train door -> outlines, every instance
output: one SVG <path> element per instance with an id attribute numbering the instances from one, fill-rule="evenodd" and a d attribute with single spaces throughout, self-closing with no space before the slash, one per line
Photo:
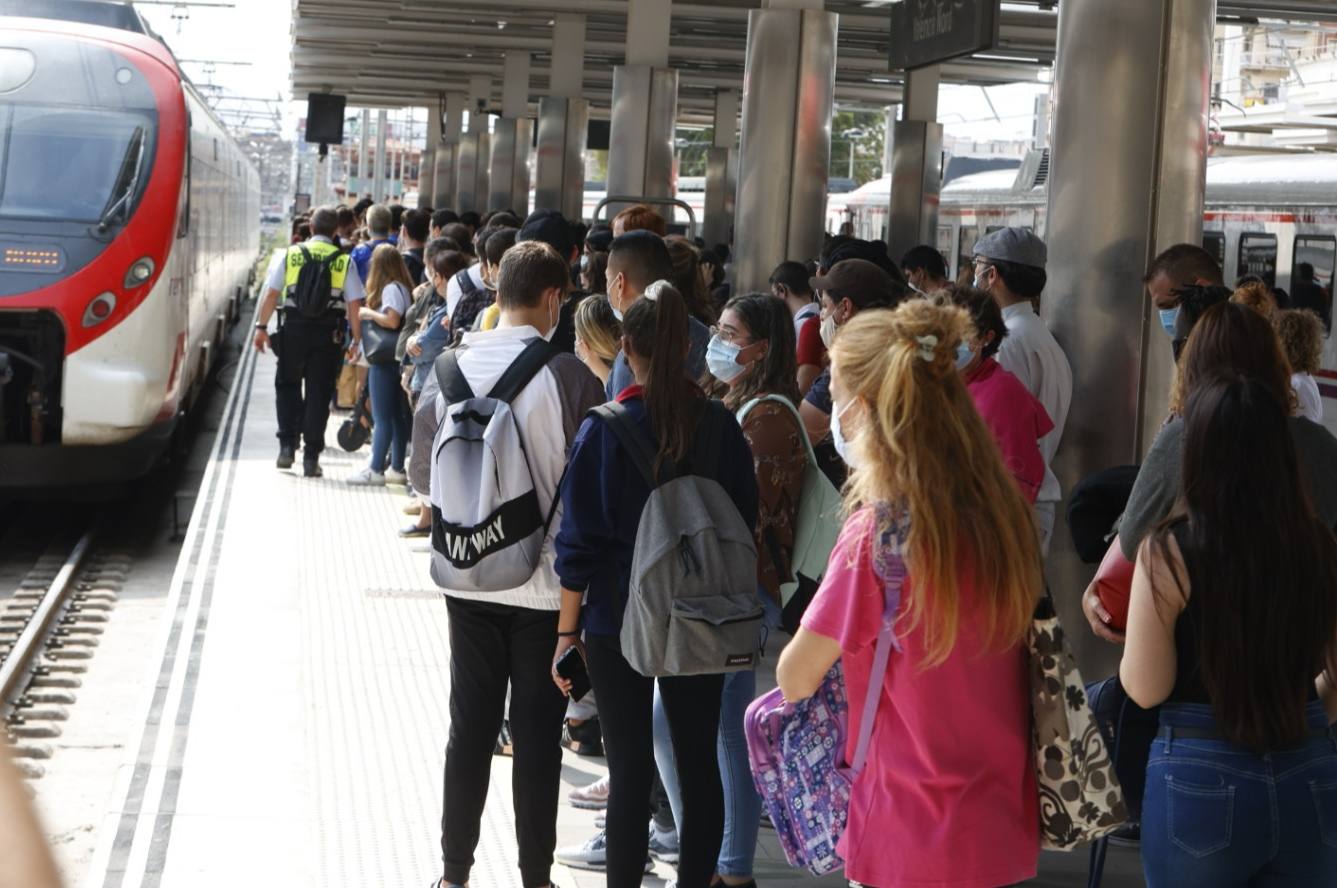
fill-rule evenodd
<path id="1" fill-rule="evenodd" d="M 937 230 L 935 247 L 947 263 L 947 275 L 950 280 L 954 279 L 957 273 L 954 260 L 955 231 L 952 225 L 938 225 Z"/>
<path id="2" fill-rule="evenodd" d="M 1202 243 L 1203 247 L 1213 258 L 1219 267 L 1224 270 L 1226 265 L 1226 237 L 1224 232 L 1218 231 L 1204 231 Z"/>
<path id="3" fill-rule="evenodd" d="M 1241 235 L 1239 244 L 1237 266 L 1238 276 L 1253 275 L 1259 277 L 1271 288 L 1276 287 L 1278 258 L 1278 240 L 1276 234 L 1257 232 L 1246 232 Z"/>

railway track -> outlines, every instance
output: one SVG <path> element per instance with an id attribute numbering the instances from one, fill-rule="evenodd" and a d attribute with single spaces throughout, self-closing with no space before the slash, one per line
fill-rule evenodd
<path id="1" fill-rule="evenodd" d="M 87 664 L 96 647 L 130 565 L 128 557 L 94 551 L 96 531 L 92 525 L 71 545 L 51 544 L 20 580 L 11 597 L 0 600 L 0 715 L 18 765 L 30 779 L 44 774 L 43 760 L 50 758 L 53 750 L 49 740 L 59 737 Z"/>

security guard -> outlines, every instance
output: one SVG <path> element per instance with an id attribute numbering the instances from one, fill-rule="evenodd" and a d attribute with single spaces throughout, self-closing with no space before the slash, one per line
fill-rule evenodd
<path id="1" fill-rule="evenodd" d="M 292 468 L 300 436 L 305 438 L 304 476 L 320 478 L 322 471 L 319 463 L 334 389 L 340 369 L 346 317 L 353 336 L 347 351 L 348 360 L 356 360 L 360 350 L 359 312 L 365 298 L 364 285 L 348 254 L 342 253 L 333 240 L 338 224 L 337 212 L 331 208 L 319 208 L 311 218 L 312 238 L 288 248 L 285 262 L 275 264 L 266 281 L 266 290 L 255 328 L 254 347 L 262 353 L 272 341 L 267 329 L 277 307 L 280 312 L 280 326 L 274 346 L 278 361 L 275 380 L 279 446 L 277 465 L 280 469 Z M 330 306 L 323 316 L 311 320 L 297 312 L 290 299 L 308 253 L 312 261 L 329 261 L 332 288 Z"/>

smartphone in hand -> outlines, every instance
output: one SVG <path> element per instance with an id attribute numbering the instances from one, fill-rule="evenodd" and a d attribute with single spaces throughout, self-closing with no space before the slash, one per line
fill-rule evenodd
<path id="1" fill-rule="evenodd" d="M 557 674 L 564 679 L 571 682 L 570 699 L 578 702 L 592 689 L 584 657 L 578 647 L 572 646 L 566 650 L 558 660 L 555 666 Z"/>

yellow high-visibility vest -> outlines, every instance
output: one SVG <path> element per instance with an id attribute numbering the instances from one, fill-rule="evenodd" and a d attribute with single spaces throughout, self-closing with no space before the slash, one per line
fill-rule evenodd
<path id="1" fill-rule="evenodd" d="M 303 246 L 314 261 L 324 261 L 332 254 L 340 251 L 334 244 L 322 241 L 310 240 L 300 245 L 289 246 L 285 259 L 284 296 L 283 303 L 285 308 L 291 308 L 289 298 L 296 284 L 302 267 L 308 261 L 302 251 Z M 351 263 L 351 255 L 342 253 L 330 263 L 330 267 L 332 288 L 330 310 L 343 310 L 343 289 Z"/>

